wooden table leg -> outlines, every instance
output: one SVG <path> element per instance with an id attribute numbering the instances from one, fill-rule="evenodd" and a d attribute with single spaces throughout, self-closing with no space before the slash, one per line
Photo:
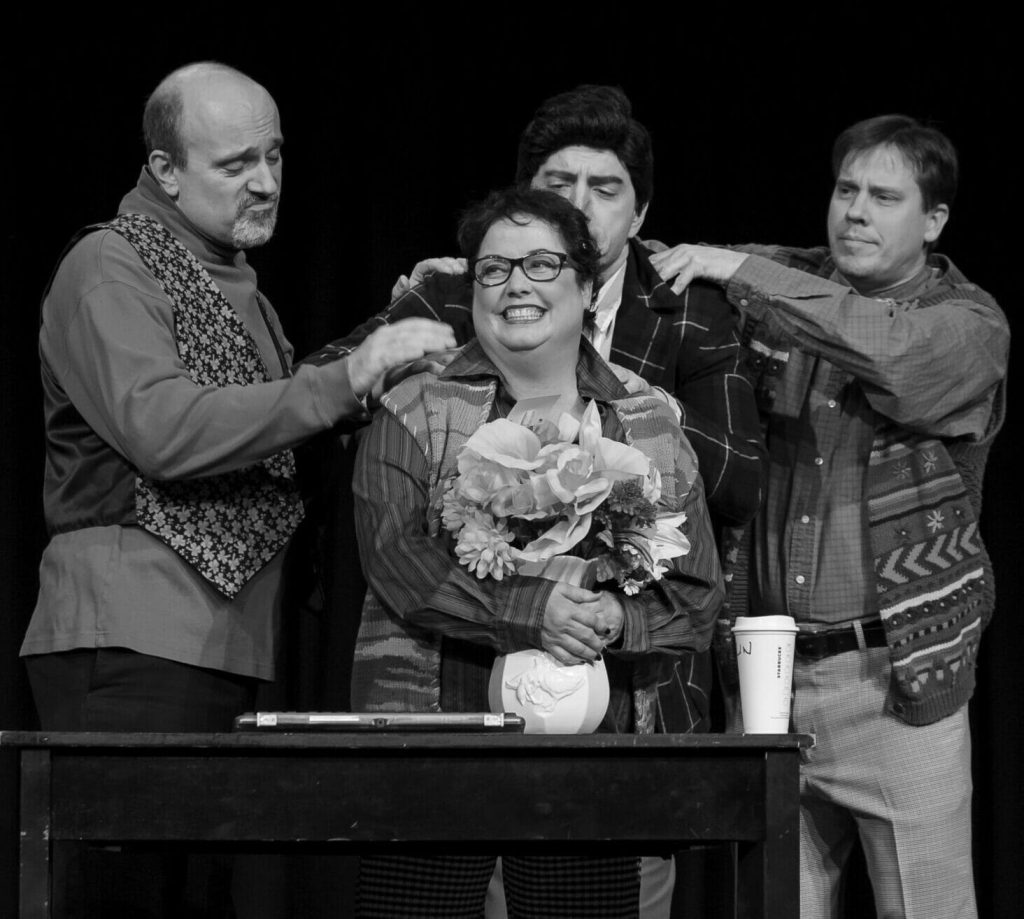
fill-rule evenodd
<path id="1" fill-rule="evenodd" d="M 737 849 L 737 893 L 736 916 L 740 919 L 790 919 L 799 915 L 799 778 L 792 768 L 791 753 L 767 751 L 765 757 L 765 839 L 751 844 L 738 844 Z"/>
<path id="2" fill-rule="evenodd" d="M 786 762 L 787 754 L 791 759 L 794 754 L 775 751 L 766 753 L 766 836 L 764 874 L 765 917 L 799 917 L 799 771 L 792 768 L 792 761 Z"/>
<path id="3" fill-rule="evenodd" d="M 19 898 L 21 919 L 51 919 L 51 875 L 52 871 L 50 831 L 51 825 L 51 756 L 48 750 L 24 749 L 20 751 L 20 875 Z"/>

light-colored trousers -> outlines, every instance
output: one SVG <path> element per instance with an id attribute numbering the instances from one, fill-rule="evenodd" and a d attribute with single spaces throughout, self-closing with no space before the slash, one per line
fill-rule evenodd
<path id="1" fill-rule="evenodd" d="M 967 706 L 938 722 L 924 726 L 911 726 L 885 711 L 891 669 L 888 648 L 873 648 L 836 655 L 817 662 L 795 661 L 792 724 L 795 731 L 814 735 L 816 740 L 801 766 L 801 919 L 825 919 L 839 915 L 840 877 L 855 840 L 859 835 L 865 854 L 879 919 L 976 919 L 971 850 L 971 749 Z"/>

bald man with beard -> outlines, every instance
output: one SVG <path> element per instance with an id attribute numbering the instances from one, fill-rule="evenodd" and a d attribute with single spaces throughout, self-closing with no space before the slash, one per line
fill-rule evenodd
<path id="1" fill-rule="evenodd" d="M 50 539 L 41 560 L 39 597 L 22 648 L 43 730 L 158 731 L 230 731 L 234 715 L 253 707 L 258 683 L 273 679 L 284 551 L 302 517 L 291 448 L 345 418 L 363 414 L 363 398 L 387 369 L 455 344 L 447 325 L 419 319 L 379 330 L 351 353 L 320 366 L 292 369 L 292 349 L 244 251 L 267 242 L 274 231 L 281 193 L 283 137 L 278 109 L 267 90 L 239 71 L 217 63 L 198 63 L 174 71 L 157 86 L 144 110 L 147 163 L 113 220 L 80 230 L 62 254 L 43 299 L 40 338 L 46 436 L 45 513 Z M 103 906 L 105 916 L 117 914 L 118 906 Z"/>

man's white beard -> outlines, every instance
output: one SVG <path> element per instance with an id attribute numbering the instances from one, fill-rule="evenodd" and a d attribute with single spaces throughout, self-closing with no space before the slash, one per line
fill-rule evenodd
<path id="1" fill-rule="evenodd" d="M 263 245 L 272 237 L 276 223 L 278 210 L 276 206 L 272 210 L 254 212 L 244 211 L 236 218 L 232 228 L 232 242 L 236 249 L 246 249 Z"/>

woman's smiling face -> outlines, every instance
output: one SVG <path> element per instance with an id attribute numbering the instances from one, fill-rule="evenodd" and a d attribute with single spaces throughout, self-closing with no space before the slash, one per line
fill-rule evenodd
<path id="1" fill-rule="evenodd" d="M 564 264 L 558 277 L 548 281 L 535 281 L 527 277 L 521 265 L 515 266 L 507 280 L 494 286 L 484 286 L 474 280 L 473 316 L 476 335 L 492 360 L 506 353 L 533 352 L 545 358 L 576 361 L 585 310 L 590 301 L 591 286 L 588 282 L 580 289 L 576 272 L 569 264 Z M 516 259 L 541 251 L 564 254 L 567 248 L 559 233 L 550 225 L 538 219 L 526 219 L 521 224 L 506 220 L 499 220 L 490 227 L 481 244 L 477 257 L 494 256 Z"/>

